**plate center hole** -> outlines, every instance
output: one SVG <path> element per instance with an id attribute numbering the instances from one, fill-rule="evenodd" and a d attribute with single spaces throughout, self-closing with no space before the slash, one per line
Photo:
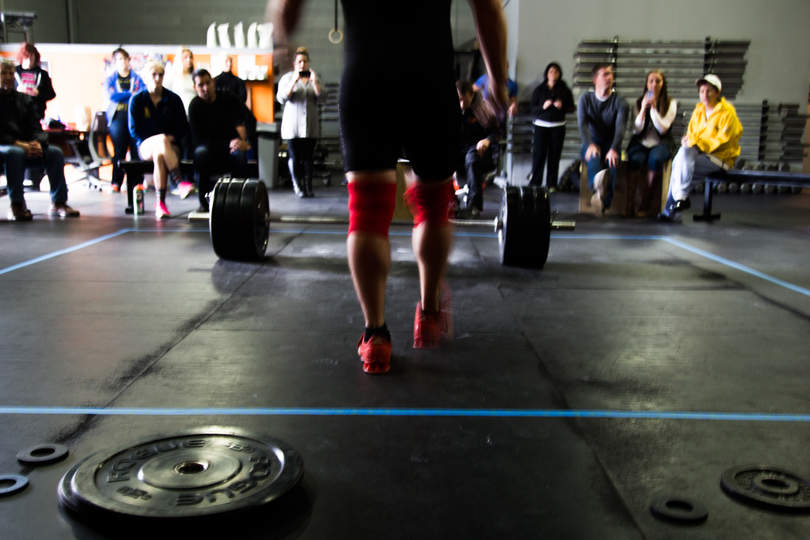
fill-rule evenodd
<path id="1" fill-rule="evenodd" d="M 42 457 L 53 454 L 56 451 L 52 448 L 48 447 L 38 448 L 30 452 L 30 455 L 36 457 Z"/>
<path id="2" fill-rule="evenodd" d="M 671 510 L 674 510 L 686 512 L 690 512 L 693 510 L 693 506 L 683 501 L 672 500 L 666 502 L 666 507 Z"/>
<path id="3" fill-rule="evenodd" d="M 17 483 L 13 480 L 5 479 L 1 480 L 0 481 L 0 489 L 6 489 L 11 487 L 15 485 Z"/>
<path id="4" fill-rule="evenodd" d="M 784 489 L 790 486 L 786 481 L 776 478 L 766 478 L 762 480 L 762 484 L 768 487 Z"/>
<path id="5" fill-rule="evenodd" d="M 177 465 L 175 468 L 175 471 L 180 474 L 197 474 L 203 472 L 209 468 L 209 464 L 207 462 L 199 461 L 187 461 Z"/>

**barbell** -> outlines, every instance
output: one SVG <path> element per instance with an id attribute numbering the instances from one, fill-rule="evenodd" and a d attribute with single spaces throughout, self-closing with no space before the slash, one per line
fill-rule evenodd
<path id="1" fill-rule="evenodd" d="M 220 178 L 211 193 L 209 214 L 191 213 L 188 219 L 209 219 L 210 235 L 214 250 L 218 257 L 230 260 L 247 261 L 261 259 L 266 251 L 271 223 L 348 224 L 349 220 L 345 217 L 313 216 L 283 216 L 271 218 L 266 185 L 262 181 L 249 179 Z M 542 268 L 548 257 L 551 229 L 575 229 L 575 222 L 554 221 L 550 209 L 549 195 L 546 188 L 525 186 L 509 186 L 504 189 L 498 216 L 492 220 L 470 220 L 450 219 L 457 227 L 491 227 L 498 235 L 500 261 L 502 265 L 536 268 Z M 392 225 L 413 225 L 411 220 L 393 220 Z"/>

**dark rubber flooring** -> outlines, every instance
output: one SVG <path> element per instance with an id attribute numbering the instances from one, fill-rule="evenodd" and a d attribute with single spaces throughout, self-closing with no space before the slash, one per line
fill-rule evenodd
<path id="1" fill-rule="evenodd" d="M 497 240 L 489 229 L 458 231 L 449 280 L 453 293 L 456 341 L 444 349 L 426 352 L 410 348 L 418 279 L 408 228 L 392 228 L 392 262 L 386 319 L 395 340 L 391 372 L 383 377 L 363 374 L 354 346 L 364 324 L 345 259 L 345 226 L 274 225 L 267 257 L 256 265 L 221 261 L 213 253 L 205 224 L 185 219 L 197 201 L 168 200 L 176 218 L 158 223 L 150 213 L 136 220 L 123 214 L 124 196 L 71 188 L 71 203 L 83 213 L 78 220 L 49 219 L 46 193 L 26 194 L 36 219 L 30 223 L 0 223 L 0 474 L 23 474 L 31 482 L 26 490 L 0 499 L 0 539 L 124 538 L 129 527 L 79 522 L 58 507 L 57 484 L 68 468 L 92 453 L 145 438 L 208 425 L 232 426 L 281 438 L 300 452 L 306 468 L 301 486 L 266 510 L 268 519 L 250 529 L 197 535 L 202 538 L 297 538 L 791 539 L 810 538 L 810 514 L 790 514 L 753 507 L 728 497 L 719 487 L 722 472 L 738 465 L 767 465 L 810 478 L 810 341 L 810 195 L 721 195 L 714 199 L 720 222 L 672 225 L 652 221 L 601 219 L 575 214 L 576 195 L 554 194 L 551 203 L 563 219 L 577 219 L 577 231 L 554 233 L 548 262 L 542 272 L 499 266 Z M 340 185 L 317 189 L 315 200 L 296 200 L 289 191 L 271 190 L 272 213 L 345 215 L 346 192 Z M 663 494 L 701 501 L 710 514 L 696 527 L 661 521 L 650 513 L 650 502 Z M 62 443 L 71 449 L 64 462 L 34 467 L 16 462 L 17 451 L 41 443 Z M 488 188 L 485 215 L 494 217 L 499 193 Z M 1 198 L 0 215 L 5 217 L 9 199 Z"/>

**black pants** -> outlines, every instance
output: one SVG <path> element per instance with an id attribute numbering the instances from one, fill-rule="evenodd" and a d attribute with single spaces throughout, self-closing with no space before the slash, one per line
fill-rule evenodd
<path id="1" fill-rule="evenodd" d="M 559 165 L 565 137 L 565 126 L 551 127 L 534 126 L 532 176 L 529 185 L 542 187 L 544 170 L 548 159 L 547 183 L 546 188 L 557 187 L 559 172 Z"/>
<path id="2" fill-rule="evenodd" d="M 197 185 L 199 201 L 202 206 L 209 206 L 206 196 L 213 188 L 212 175 L 219 173 L 230 173 L 231 177 L 238 178 L 246 178 L 248 174 L 247 152 L 238 152 L 230 153 L 226 150 L 214 150 L 210 146 L 200 145 L 194 150 L 194 161 L 195 181 Z"/>
<path id="3" fill-rule="evenodd" d="M 491 166 L 492 162 L 491 157 L 492 151 L 492 147 L 485 152 L 483 156 L 479 155 L 475 145 L 461 152 L 459 156 L 459 163 L 456 172 L 459 186 L 466 185 L 468 188 L 466 210 L 476 208 L 480 211 L 483 211 L 483 196 L 482 185 L 486 169 Z"/>
<path id="4" fill-rule="evenodd" d="M 302 186 L 301 182 L 306 178 L 312 179 L 314 171 L 314 151 L 316 144 L 316 138 L 296 138 L 287 140 L 289 159 L 288 163 L 293 180 Z"/>
<path id="5" fill-rule="evenodd" d="M 112 184 L 116 185 L 120 188 L 123 182 L 125 174 L 123 170 L 119 167 L 119 162 L 126 159 L 126 155 L 128 150 L 132 152 L 134 161 L 140 159 L 136 141 L 131 137 L 128 125 L 127 110 L 116 112 L 109 127 L 109 132 L 114 148 L 114 154 L 112 158 L 113 171 L 112 172 Z M 142 183 L 143 179 L 142 175 L 133 176 L 132 181 L 136 184 Z"/>

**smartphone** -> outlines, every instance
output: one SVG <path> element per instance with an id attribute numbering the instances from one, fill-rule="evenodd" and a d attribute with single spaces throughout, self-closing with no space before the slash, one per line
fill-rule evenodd
<path id="1" fill-rule="evenodd" d="M 307 71 L 301 71 L 299 72 L 299 76 L 302 78 L 309 78 L 311 74 L 311 71 L 309 70 L 305 70 Z"/>
<path id="2" fill-rule="evenodd" d="M 652 91 L 648 91 L 647 93 L 647 97 L 650 99 L 652 99 L 654 96 L 654 92 Z"/>

